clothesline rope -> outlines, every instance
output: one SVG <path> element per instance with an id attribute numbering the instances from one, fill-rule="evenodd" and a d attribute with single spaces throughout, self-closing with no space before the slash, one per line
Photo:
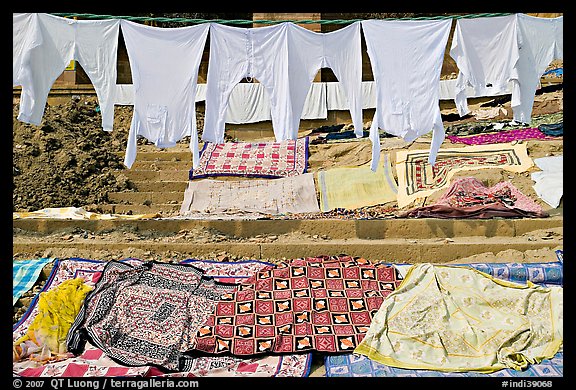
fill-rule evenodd
<path id="1" fill-rule="evenodd" d="M 206 23 L 235 24 L 275 24 L 287 22 L 291 22 L 299 24 L 349 24 L 366 19 L 345 19 L 323 20 L 264 20 L 226 19 L 207 19 L 185 18 L 154 17 L 126 16 L 98 15 L 86 13 L 51 13 L 54 15 L 64 17 L 74 17 L 88 19 L 123 19 L 133 21 L 139 21 L 143 22 L 147 21 L 166 22 L 191 23 L 193 24 Z M 415 17 L 391 18 L 384 18 L 387 20 L 430 20 L 453 19 L 492 17 L 511 15 L 513 13 L 481 13 L 477 14 L 455 15 L 443 15 Z"/>

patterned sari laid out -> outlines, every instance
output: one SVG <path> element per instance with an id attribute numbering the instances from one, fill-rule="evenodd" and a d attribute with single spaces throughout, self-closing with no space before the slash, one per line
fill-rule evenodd
<path id="1" fill-rule="evenodd" d="M 349 256 L 297 259 L 280 263 L 276 267 L 262 270 L 233 290 L 217 303 L 215 311 L 199 329 L 194 353 L 225 354 L 248 356 L 260 354 L 291 353 L 317 351 L 330 353 L 352 351 L 363 338 L 375 314 L 386 297 L 394 290 L 399 282 L 394 266 L 370 262 L 362 258 L 356 259 Z"/>
<path id="2" fill-rule="evenodd" d="M 551 359 L 563 347 L 563 288 L 558 286 L 544 287 L 531 283 L 519 284 L 500 280 L 475 269 L 459 266 L 446 266 L 423 263 L 411 267 L 401 285 L 389 295 L 380 308 L 363 340 L 353 352 L 389 366 L 407 369 L 421 369 L 458 372 L 473 371 L 488 373 L 507 368 L 522 370 L 545 359 Z"/>
<path id="3" fill-rule="evenodd" d="M 82 377 L 107 376 L 111 377 L 118 376 L 127 377 L 144 376 L 165 377 L 169 376 L 190 377 L 224 376 L 259 377 L 297 377 L 308 376 L 312 357 L 311 353 L 258 356 L 247 359 L 230 356 L 204 356 L 195 358 L 191 363 L 189 370 L 176 372 L 150 365 L 128 366 L 110 358 L 99 348 L 87 341 L 82 353 L 75 356 L 69 352 L 70 357 L 45 363 L 26 359 L 13 363 L 13 372 L 14 376 L 37 377 L 58 377 L 71 376 Z M 86 284 L 95 287 L 99 281 L 107 261 L 73 258 L 71 259 L 57 259 L 42 291 L 48 293 L 72 278 L 83 278 Z M 203 260 L 187 259 L 180 264 L 191 264 L 203 270 L 203 278 L 211 277 L 220 282 L 230 284 L 237 284 L 253 275 L 257 271 L 275 264 L 256 260 L 246 260 L 231 262 L 221 262 L 214 260 Z M 26 333 L 39 314 L 38 294 L 20 321 L 13 326 L 13 339 L 16 340 Z M 120 262 L 136 266 L 143 265 L 144 261 L 136 259 L 125 259 Z M 200 305 L 195 310 L 199 316 L 206 311 L 204 306 Z"/>
<path id="4" fill-rule="evenodd" d="M 202 278 L 203 272 L 200 268 L 187 264 L 171 264 L 148 262 L 136 267 L 111 260 L 105 267 L 96 288 L 86 297 L 85 304 L 68 333 L 68 350 L 74 353 L 82 352 L 84 341 L 91 341 L 93 345 L 101 349 L 110 357 L 126 365 L 132 366 L 150 364 L 176 371 L 185 371 L 191 368 L 192 359 L 182 354 L 194 347 L 197 328 L 203 321 L 203 315 L 206 316 L 213 311 L 213 302 L 217 301 L 224 292 L 233 290 L 234 286 L 217 282 L 212 278 Z"/>

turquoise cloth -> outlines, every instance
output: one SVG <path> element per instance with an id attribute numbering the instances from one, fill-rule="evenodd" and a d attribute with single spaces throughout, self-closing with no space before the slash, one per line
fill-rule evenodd
<path id="1" fill-rule="evenodd" d="M 17 301 L 18 299 L 34 285 L 38 278 L 40 273 L 45 265 L 53 261 L 53 258 L 38 258 L 40 259 L 20 260 L 13 260 L 13 306 Z"/>

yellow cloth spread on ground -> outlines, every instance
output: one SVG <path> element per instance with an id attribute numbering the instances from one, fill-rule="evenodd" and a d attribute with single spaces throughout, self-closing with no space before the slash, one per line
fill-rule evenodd
<path id="1" fill-rule="evenodd" d="M 67 334 L 81 308 L 87 293 L 93 288 L 84 283 L 84 279 L 80 278 L 74 278 L 63 282 L 55 288 L 46 292 L 39 293 L 38 302 L 38 313 L 29 327 L 27 333 L 15 342 L 14 345 L 16 347 L 28 341 L 32 342 L 38 347 L 37 351 L 43 350 L 40 355 L 48 359 L 50 354 L 61 354 L 66 352 L 66 342 Z M 27 356 L 18 356 L 22 358 Z"/>
<path id="2" fill-rule="evenodd" d="M 13 212 L 13 220 L 20 219 L 40 218 L 55 219 L 91 220 L 101 220 L 124 219 L 134 220 L 137 219 L 152 219 L 162 217 L 157 213 L 128 215 L 130 214 L 103 214 L 87 211 L 80 207 L 63 207 L 61 208 L 47 208 L 30 212 Z"/>
<path id="3" fill-rule="evenodd" d="M 354 209 L 361 207 L 377 205 L 396 201 L 398 188 L 392 172 L 387 153 L 382 164 L 375 172 L 371 171 L 369 164 L 358 167 L 347 167 L 335 168 L 318 172 L 318 187 L 320 198 L 320 210 L 326 212 L 337 208 Z"/>
<path id="4" fill-rule="evenodd" d="M 425 263 L 412 266 L 400 286 L 386 298 L 373 319 L 365 337 L 353 352 L 387 365 L 407 369 L 424 369 L 444 371 L 476 371 L 488 373 L 505 368 L 520 370 L 530 365 L 553 357 L 563 344 L 563 288 L 558 286 L 548 287 L 538 286 L 530 282 L 524 285 L 501 280 L 471 268 L 458 266 L 438 266 Z"/>

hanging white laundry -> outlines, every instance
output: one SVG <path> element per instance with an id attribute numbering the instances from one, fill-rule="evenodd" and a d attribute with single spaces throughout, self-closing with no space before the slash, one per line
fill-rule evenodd
<path id="1" fill-rule="evenodd" d="M 117 84 L 114 105 L 134 105 L 134 88 L 133 84 Z M 195 98 L 195 102 L 201 102 L 205 100 L 205 96 L 206 88 L 205 90 L 206 83 L 197 84 L 197 88 Z"/>
<path id="2" fill-rule="evenodd" d="M 306 97 L 301 115 L 301 119 L 327 119 L 326 88 L 326 83 L 322 82 L 314 82 L 311 86 Z"/>
<path id="3" fill-rule="evenodd" d="M 293 23 L 289 24 L 288 38 L 289 58 L 288 74 L 289 90 L 293 115 L 289 127 L 293 133 L 285 133 L 285 137 L 296 137 L 301 115 L 304 106 L 306 97 L 316 75 L 321 68 L 330 68 L 338 80 L 348 99 L 350 112 L 356 137 L 359 138 L 363 136 L 362 105 L 362 63 L 360 22 L 355 22 L 347 26 L 331 32 L 321 33 L 312 31 Z"/>
<path id="4" fill-rule="evenodd" d="M 37 14 L 33 13 L 13 13 L 13 86 L 21 85 L 22 79 L 26 76 L 23 74 L 24 68 L 23 64 L 27 62 L 28 58 L 26 56 L 30 49 L 40 44 L 41 44 L 41 37 L 38 36 L 38 29 Z"/>
<path id="5" fill-rule="evenodd" d="M 238 83 L 233 89 L 229 96 L 228 107 L 226 113 L 226 122 L 234 124 L 251 123 L 270 120 L 271 118 L 270 99 L 264 87 L 261 83 Z"/>
<path id="6" fill-rule="evenodd" d="M 297 138 L 300 118 L 311 113 L 303 113 L 314 78 L 320 68 L 329 66 L 346 87 L 349 98 L 352 103 L 351 114 L 358 129 L 362 134 L 361 71 L 361 45 L 359 24 L 355 23 L 344 28 L 330 33 L 315 33 L 290 22 L 285 22 L 276 25 L 256 28 L 242 28 L 213 24 L 210 31 L 210 59 L 208 67 L 206 101 L 204 129 L 202 139 L 214 143 L 224 142 L 226 112 L 233 87 L 244 78 L 255 78 L 263 85 L 270 100 L 270 113 L 276 141 L 280 141 Z"/>
<path id="7" fill-rule="evenodd" d="M 116 91 L 114 105 L 134 105 L 134 91 L 133 84 L 116 84 Z"/>
<path id="8" fill-rule="evenodd" d="M 535 183 L 533 187 L 538 196 L 549 205 L 554 208 L 558 207 L 563 194 L 563 155 L 558 156 L 551 156 L 534 159 L 534 163 L 542 170 L 531 173 L 531 179 L 535 181 Z"/>
<path id="9" fill-rule="evenodd" d="M 457 77 L 455 102 L 459 115 L 463 116 L 469 113 L 466 88 L 471 86 L 478 96 L 492 96 L 500 94 L 508 89 L 508 83 L 518 81 L 517 63 L 519 58 L 519 46 L 516 14 L 511 15 L 494 17 L 485 17 L 457 20 L 451 47 L 450 54 L 458 66 L 459 72 Z M 518 97 L 512 94 L 512 106 Z"/>
<path id="10" fill-rule="evenodd" d="M 400 137 L 409 142 L 431 131 L 433 134 L 429 158 L 429 164 L 434 165 L 437 153 L 445 137 L 439 104 L 439 83 L 444 54 L 450 30 L 451 20 L 403 20 L 399 21 L 389 20 L 368 20 L 361 21 L 376 88 L 376 108 L 370 131 L 370 138 L 372 142 L 372 155 L 371 170 L 376 171 L 380 156 L 379 128 L 389 133 Z"/>
<path id="11" fill-rule="evenodd" d="M 288 27 L 288 22 L 275 25 L 255 28 L 242 28 L 214 23 L 210 25 L 210 48 L 206 87 L 206 93 L 204 127 L 202 135 L 202 140 L 214 143 L 224 143 L 224 138 L 226 114 L 228 107 L 230 95 L 235 86 L 244 78 L 256 78 L 265 88 L 270 99 L 272 123 L 278 142 L 282 139 L 281 133 L 276 133 L 290 122 L 287 119 L 291 112 L 289 108 L 287 76 L 288 72 L 288 53 L 286 45 L 286 34 Z"/>
<path id="12" fill-rule="evenodd" d="M 226 115 L 226 123 L 237 124 L 251 123 L 271 120 L 271 113 L 270 98 L 264 86 L 260 83 L 238 83 L 233 89 L 230 95 Z M 323 119 L 327 118 L 326 100 L 326 92 L 325 83 L 313 83 L 308 92 L 301 115 L 301 119 Z"/>
<path id="13" fill-rule="evenodd" d="M 22 87 L 22 92 L 18 120 L 36 125 L 41 123 L 49 91 L 57 77 L 61 74 L 72 60 L 78 61 L 94 86 L 101 110 L 103 130 L 111 131 L 113 127 L 114 107 L 114 96 L 116 89 L 116 78 L 117 52 L 119 25 L 119 20 L 74 20 L 47 14 L 37 14 L 38 30 L 35 38 L 30 40 L 22 49 L 26 54 L 26 61 L 22 63 L 22 72 L 28 73 L 26 77 L 19 76 Z"/>
<path id="14" fill-rule="evenodd" d="M 517 14 L 520 44 L 518 66 L 518 83 L 514 84 L 513 95 L 518 98 L 512 101 L 513 119 L 518 122 L 530 123 L 535 94 L 540 85 L 540 79 L 548 66 L 554 59 L 563 59 L 563 16 L 552 18 L 535 17 L 521 13 Z"/>
<path id="15" fill-rule="evenodd" d="M 197 166 L 199 158 L 195 100 L 199 67 L 209 30 L 209 24 L 172 28 L 163 28 L 145 25 L 122 19 L 121 27 L 127 50 L 134 88 L 134 108 L 124 163 L 129 169 L 135 160 L 137 152 L 137 136 L 143 136 L 160 148 L 174 147 L 178 141 L 186 136 L 190 136 L 190 149 L 192 153 L 193 167 Z"/>
<path id="16" fill-rule="evenodd" d="M 195 98 L 195 102 L 198 102 L 205 101 L 206 97 L 206 84 L 204 83 L 199 83 L 201 84 L 197 84 L 196 94 Z"/>
<path id="17" fill-rule="evenodd" d="M 326 82 L 326 90 L 327 110 L 349 110 L 350 106 L 348 99 L 344 91 L 339 82 Z M 374 81 L 364 81 L 361 83 L 362 103 L 362 109 L 376 108 L 376 90 Z"/>

